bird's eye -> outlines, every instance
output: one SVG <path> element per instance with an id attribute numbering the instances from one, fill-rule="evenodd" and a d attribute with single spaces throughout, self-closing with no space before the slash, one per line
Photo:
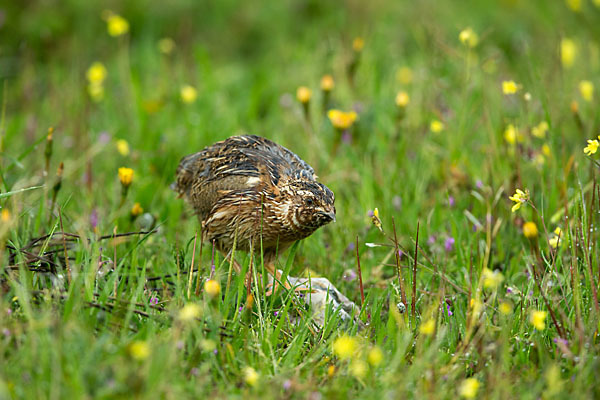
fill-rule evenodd
<path id="1" fill-rule="evenodd" d="M 314 205 L 314 201 L 312 197 L 311 199 L 310 197 L 305 199 L 305 203 L 307 206 L 311 206 Z"/>

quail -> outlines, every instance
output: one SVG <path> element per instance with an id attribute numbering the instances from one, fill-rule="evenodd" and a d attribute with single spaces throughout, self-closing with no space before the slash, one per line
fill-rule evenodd
<path id="1" fill-rule="evenodd" d="M 173 185 L 174 190 L 188 201 L 195 211 L 201 223 L 203 240 L 214 245 L 226 257 L 230 256 L 235 242 L 235 249 L 245 251 L 262 251 L 265 268 L 274 276 L 276 256 L 296 241 L 306 238 L 319 228 L 335 220 L 334 194 L 328 187 L 318 182 L 313 168 L 291 151 L 266 138 L 253 135 L 234 136 L 205 148 L 201 151 L 182 158 L 176 172 L 176 181 Z"/>

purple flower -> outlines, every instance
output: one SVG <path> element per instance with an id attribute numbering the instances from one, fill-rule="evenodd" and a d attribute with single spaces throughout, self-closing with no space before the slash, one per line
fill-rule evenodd
<path id="1" fill-rule="evenodd" d="M 373 210 L 368 210 L 367 212 L 367 216 L 369 217 L 373 217 L 374 215 L 374 214 Z"/>
<path id="2" fill-rule="evenodd" d="M 8 338 L 9 336 L 10 338 L 11 333 L 9 329 L 8 328 L 4 328 L 2 331 L 3 335 Z"/>
<path id="3" fill-rule="evenodd" d="M 453 237 L 449 237 L 445 240 L 444 245 L 444 247 L 447 252 L 451 252 L 453 250 L 455 242 L 455 240 Z"/>
<path id="4" fill-rule="evenodd" d="M 288 390 L 292 387 L 292 383 L 291 380 L 287 379 L 283 382 L 283 388 L 286 392 Z"/>
<path id="5" fill-rule="evenodd" d="M 350 242 L 347 247 L 346 250 L 349 251 L 353 251 L 355 248 L 355 244 L 354 242 Z"/>
<path id="6" fill-rule="evenodd" d="M 434 235 L 430 235 L 427 241 L 427 243 L 430 247 L 431 246 L 434 244 L 435 244 L 436 240 L 436 236 Z"/>
<path id="7" fill-rule="evenodd" d="M 98 222 L 98 214 L 95 208 L 91 211 L 89 219 L 91 227 L 92 227 L 92 230 L 95 230 L 97 226 Z"/>
<path id="8" fill-rule="evenodd" d="M 104 131 L 99 134 L 98 141 L 99 143 L 104 145 L 110 142 L 111 138 L 111 136 L 108 132 Z"/>
<path id="9" fill-rule="evenodd" d="M 213 352 L 213 354 L 216 354 L 214 355 L 218 354 L 218 349 L 214 349 Z"/>
<path id="10" fill-rule="evenodd" d="M 477 179 L 475 185 L 477 189 L 481 189 L 483 186 L 483 182 L 479 179 Z"/>
<path id="11" fill-rule="evenodd" d="M 447 312 L 448 316 L 452 316 L 453 314 L 453 313 L 450 308 L 450 305 L 447 304 Z"/>
<path id="12" fill-rule="evenodd" d="M 453 196 L 449 196 L 448 199 L 448 203 L 449 207 L 453 207 L 455 204 L 455 198 Z"/>
<path id="13" fill-rule="evenodd" d="M 277 317 L 278 315 L 278 311 L 274 311 L 274 316 Z"/>
<path id="14" fill-rule="evenodd" d="M 560 338 L 555 338 L 554 337 L 553 342 L 557 344 L 560 343 L 566 346 L 568 345 L 568 340 L 564 339 L 559 337 Z"/>
<path id="15" fill-rule="evenodd" d="M 349 270 L 344 271 L 342 278 L 344 281 L 349 282 L 354 281 L 357 277 L 357 276 L 356 272 L 352 269 L 347 269 Z"/>
<path id="16" fill-rule="evenodd" d="M 157 305 L 159 301 L 158 297 L 155 295 L 153 295 L 150 299 L 150 304 L 153 305 Z"/>
<path id="17" fill-rule="evenodd" d="M 401 249 L 398 249 L 398 259 L 402 259 L 403 255 L 403 253 Z"/>
<path id="18" fill-rule="evenodd" d="M 13 312 L 11 308 L 7 308 L 7 309 L 6 311 L 8 316 L 12 315 L 12 311 Z"/>
<path id="19" fill-rule="evenodd" d="M 240 313 L 243 311 L 243 306 L 240 306 L 238 310 Z"/>
<path id="20" fill-rule="evenodd" d="M 346 144 L 351 144 L 352 142 L 352 134 L 348 131 L 346 129 L 342 135 L 342 141 Z"/>
<path id="21" fill-rule="evenodd" d="M 508 294 L 514 293 L 513 292 L 513 291 L 511 287 L 507 287 L 506 292 Z"/>

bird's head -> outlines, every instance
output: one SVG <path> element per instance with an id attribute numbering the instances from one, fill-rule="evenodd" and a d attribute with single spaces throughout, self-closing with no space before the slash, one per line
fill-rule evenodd
<path id="1" fill-rule="evenodd" d="M 308 181 L 300 180 L 292 183 L 292 192 L 294 197 L 292 215 L 295 224 L 305 230 L 313 231 L 324 225 L 336 220 L 336 212 L 334 202 L 335 201 L 333 192 L 323 184 L 313 181 Z"/>

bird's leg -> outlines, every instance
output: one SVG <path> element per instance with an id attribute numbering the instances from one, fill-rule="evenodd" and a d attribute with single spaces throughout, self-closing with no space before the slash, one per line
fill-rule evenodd
<path id="1" fill-rule="evenodd" d="M 276 269 L 275 265 L 276 257 L 266 257 L 264 260 L 264 266 L 268 273 L 272 275 L 273 279 L 273 283 L 271 284 L 271 288 L 265 293 L 267 296 L 271 296 L 277 290 L 279 283 L 282 279 L 282 274 Z M 286 281 L 282 282 L 283 286 L 287 289 L 291 289 L 291 285 L 289 283 L 286 278 Z"/>

